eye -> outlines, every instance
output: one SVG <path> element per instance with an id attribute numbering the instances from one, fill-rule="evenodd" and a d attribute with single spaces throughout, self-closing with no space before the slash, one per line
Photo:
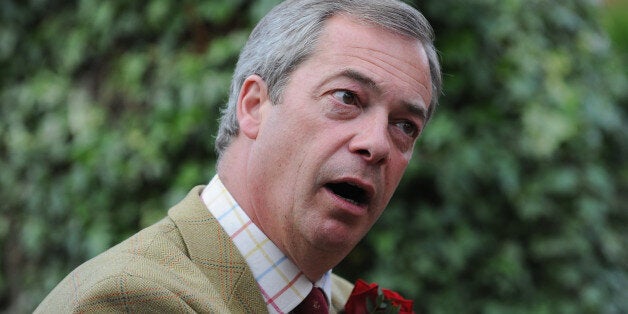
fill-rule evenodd
<path id="1" fill-rule="evenodd" d="M 400 122 L 395 122 L 394 125 L 395 126 L 400 129 L 403 133 L 411 137 L 415 137 L 418 135 L 419 131 L 418 127 L 413 123 L 409 121 L 398 121 Z"/>
<path id="2" fill-rule="evenodd" d="M 349 105 L 357 105 L 357 95 L 354 93 L 350 91 L 344 90 L 339 90 L 334 92 L 333 92 L 332 96 L 339 101 L 344 104 Z"/>

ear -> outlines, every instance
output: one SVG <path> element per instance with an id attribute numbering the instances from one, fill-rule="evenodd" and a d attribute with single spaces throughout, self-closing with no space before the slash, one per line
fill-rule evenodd
<path id="1" fill-rule="evenodd" d="M 247 137 L 254 140 L 257 136 L 262 120 L 262 106 L 266 104 L 269 100 L 266 83 L 259 75 L 251 75 L 245 79 L 240 91 L 237 106 L 237 115 L 240 131 Z"/>

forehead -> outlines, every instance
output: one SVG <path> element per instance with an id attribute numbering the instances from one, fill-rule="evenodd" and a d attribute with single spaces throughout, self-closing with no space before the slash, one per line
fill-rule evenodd
<path id="1" fill-rule="evenodd" d="M 355 70 L 366 75 L 378 85 L 386 93 L 393 93 L 399 97 L 416 98 L 410 102 L 420 102 L 429 105 L 431 97 L 431 82 L 428 59 L 422 44 L 419 40 L 401 35 L 375 25 L 342 15 L 331 17 L 327 22 L 321 34 L 315 51 L 308 61 L 312 61 L 317 70 L 325 72 L 330 75 L 340 71 Z"/>

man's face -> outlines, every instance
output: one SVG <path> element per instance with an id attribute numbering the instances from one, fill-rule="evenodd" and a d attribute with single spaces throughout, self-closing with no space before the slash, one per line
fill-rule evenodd
<path id="1" fill-rule="evenodd" d="M 287 255 L 296 260 L 308 250 L 324 251 L 333 254 L 347 254 L 369 230 L 385 208 L 398 184 L 412 155 L 414 144 L 424 125 L 431 96 L 431 84 L 427 57 L 420 42 L 395 35 L 379 28 L 358 23 L 347 17 L 337 16 L 328 20 L 315 53 L 292 73 L 284 91 L 280 105 L 265 104 L 260 108 L 262 117 L 259 131 L 253 143 L 248 166 L 248 189 L 254 207 L 252 219 Z"/>

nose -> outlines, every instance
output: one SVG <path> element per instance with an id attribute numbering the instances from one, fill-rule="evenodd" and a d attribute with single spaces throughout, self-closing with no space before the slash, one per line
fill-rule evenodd
<path id="1" fill-rule="evenodd" d="M 366 162 L 373 164 L 383 164 L 388 160 L 391 148 L 391 144 L 388 132 L 388 118 L 372 118 L 374 119 L 365 120 L 358 123 L 356 134 L 351 140 L 349 144 L 349 148 L 352 153 L 359 154 Z"/>

